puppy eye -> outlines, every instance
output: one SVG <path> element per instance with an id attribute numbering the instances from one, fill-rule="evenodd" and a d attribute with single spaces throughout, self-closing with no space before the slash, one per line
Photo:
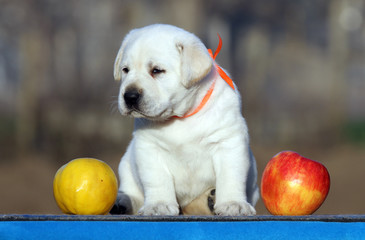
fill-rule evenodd
<path id="1" fill-rule="evenodd" d="M 129 72 L 129 68 L 125 67 L 121 69 L 123 70 L 122 71 L 126 74 Z"/>
<path id="2" fill-rule="evenodd" d="M 161 73 L 165 73 L 165 70 L 164 70 L 157 68 L 153 68 L 151 72 L 152 75 L 156 75 Z"/>

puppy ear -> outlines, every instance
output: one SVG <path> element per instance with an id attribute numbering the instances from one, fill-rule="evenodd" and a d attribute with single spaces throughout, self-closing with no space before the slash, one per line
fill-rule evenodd
<path id="1" fill-rule="evenodd" d="M 123 57 L 124 50 L 126 47 L 126 46 L 130 40 L 131 37 L 130 37 L 134 31 L 135 30 L 131 30 L 126 36 L 122 42 L 121 46 L 117 54 L 114 64 L 114 78 L 116 81 L 120 81 L 121 79 L 122 74 L 122 70 L 120 65 Z"/>
<path id="2" fill-rule="evenodd" d="M 210 72 L 213 65 L 213 61 L 208 52 L 205 46 L 195 37 L 190 41 L 184 43 L 180 42 L 176 44 L 176 46 L 180 54 L 181 60 L 181 64 L 182 82 L 184 86 L 188 88 L 192 86 L 201 80 Z"/>
<path id="3" fill-rule="evenodd" d="M 122 59 L 124 47 L 123 49 L 123 43 L 119 50 L 116 57 L 114 64 L 114 78 L 116 81 L 120 81 L 121 79 L 121 68 L 120 64 Z"/>

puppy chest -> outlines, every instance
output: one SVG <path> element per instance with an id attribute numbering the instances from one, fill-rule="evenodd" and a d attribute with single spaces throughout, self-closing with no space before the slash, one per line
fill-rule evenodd
<path id="1" fill-rule="evenodd" d="M 175 186 L 175 190 L 178 198 L 194 198 L 198 195 L 210 188 L 215 186 L 215 176 L 212 159 L 208 152 L 198 151 L 193 151 L 185 152 L 181 151 L 180 154 L 176 155 L 168 164 L 171 174 L 172 174 Z"/>

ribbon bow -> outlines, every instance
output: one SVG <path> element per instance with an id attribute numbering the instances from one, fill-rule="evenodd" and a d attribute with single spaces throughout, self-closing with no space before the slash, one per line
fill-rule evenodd
<path id="1" fill-rule="evenodd" d="M 222 45 L 222 40 L 219 34 L 217 34 L 219 38 L 219 44 L 213 56 L 213 54 L 211 49 L 208 49 L 208 51 L 210 55 L 213 59 L 214 61 L 214 65 L 217 71 L 223 80 L 234 90 L 235 90 L 235 88 L 232 80 L 224 71 L 215 61 L 216 56 L 217 56 L 221 49 Z M 214 89 L 215 84 L 215 80 L 197 108 L 192 112 L 186 115 L 181 117 L 177 116 L 172 116 L 175 118 L 186 118 L 191 116 L 195 114 L 201 110 L 205 105 L 208 101 Z"/>
<path id="2" fill-rule="evenodd" d="M 235 88 L 232 80 L 224 71 L 219 65 L 214 62 L 216 68 L 221 77 L 225 80 L 230 87 L 235 90 Z M 219 39 L 219 43 L 217 48 L 214 54 L 214 56 L 211 49 L 208 49 L 208 51 L 210 55 L 215 61 L 216 57 L 220 51 L 222 46 L 222 40 L 219 34 L 217 34 Z"/>

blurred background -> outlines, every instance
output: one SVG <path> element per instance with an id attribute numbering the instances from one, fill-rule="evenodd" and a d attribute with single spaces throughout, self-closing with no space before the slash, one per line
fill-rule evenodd
<path id="1" fill-rule="evenodd" d="M 46 0 L 0 0 L 0 213 L 37 213 L 60 214 L 52 194 L 52 180 L 57 169 L 70 160 L 80 157 L 94 157 L 106 161 L 115 171 L 130 139 L 133 126 L 133 119 L 121 118 L 116 105 L 119 83 L 113 80 L 113 63 L 123 37 L 131 29 L 155 23 L 166 23 L 179 26 L 199 36 L 208 48 L 215 49 L 218 43 L 217 32 L 223 38 L 223 49 L 216 60 L 231 73 L 242 94 L 243 112 L 250 130 L 252 148 L 257 160 L 260 177 L 267 162 L 277 153 L 284 150 L 292 150 L 326 165 L 330 173 L 332 182 L 330 193 L 324 204 L 315 214 L 365 214 L 365 190 L 362 186 L 365 180 L 365 14 L 365 2 L 361 0 L 270 0 L 188 0 L 180 1 L 158 0 L 90 0 L 68 1 Z M 268 214 L 260 200 L 257 206 L 258 214 Z"/>

